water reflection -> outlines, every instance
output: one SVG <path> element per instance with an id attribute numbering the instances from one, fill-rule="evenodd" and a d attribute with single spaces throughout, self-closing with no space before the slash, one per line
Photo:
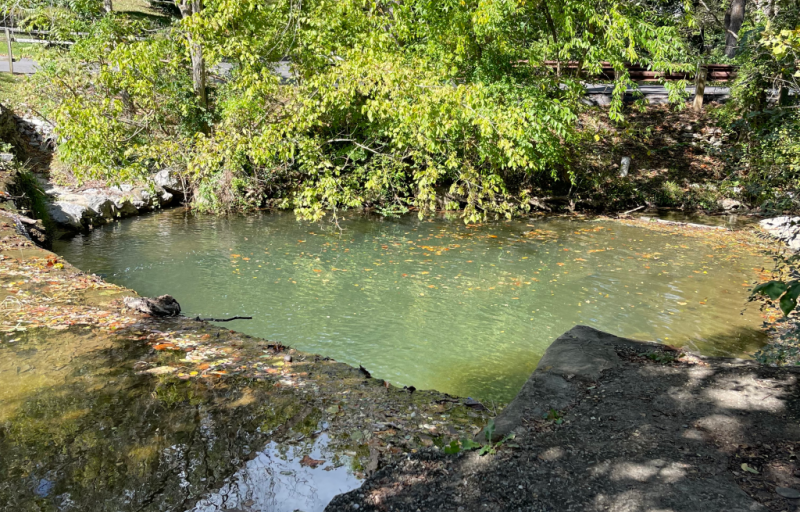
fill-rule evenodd
<path id="1" fill-rule="evenodd" d="M 620 335 L 688 346 L 710 355 L 741 355 L 756 350 L 762 343 L 759 312 L 753 307 L 740 314 L 758 270 L 772 261 L 744 239 L 716 229 L 696 235 L 664 226 L 653 230 L 614 222 L 592 222 L 561 219 L 516 221 L 474 226 L 439 219 L 420 221 L 413 217 L 379 219 L 356 216 L 340 221 L 344 232 L 331 231 L 330 226 L 299 223 L 290 213 L 221 218 L 169 212 L 121 222 L 60 244 L 56 250 L 84 270 L 108 274 L 108 279 L 147 295 L 173 294 L 189 315 L 255 317 L 252 321 L 232 322 L 229 327 L 358 366 L 362 364 L 376 376 L 400 386 L 412 385 L 458 395 L 507 401 L 515 395 L 550 343 L 559 335 L 579 323 Z M 720 336 L 731 329 L 740 334 L 734 337 Z"/>
<path id="2" fill-rule="evenodd" d="M 193 508 L 193 512 L 213 512 L 231 510 L 246 511 L 293 512 L 299 510 L 306 512 L 321 512 L 334 496 L 357 488 L 361 483 L 349 467 L 350 459 L 329 449 L 329 436 L 323 433 L 307 445 L 287 446 L 271 442 L 230 479 L 219 491 L 204 499 Z"/>

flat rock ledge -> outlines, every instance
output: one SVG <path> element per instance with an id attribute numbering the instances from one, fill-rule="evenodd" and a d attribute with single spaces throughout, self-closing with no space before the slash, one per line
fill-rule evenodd
<path id="1" fill-rule="evenodd" d="M 800 250 L 800 217 L 785 216 L 781 216 L 760 221 L 759 226 L 773 237 L 782 241 L 791 249 L 795 251 Z"/>
<path id="2" fill-rule="evenodd" d="M 577 326 L 554 341 L 515 400 L 497 417 L 495 438 L 513 432 L 516 438 L 500 447 L 496 455 L 481 456 L 475 451 L 446 456 L 440 449 L 428 449 L 377 471 L 360 489 L 335 497 L 326 511 L 574 511 L 737 511 L 800 510 L 800 476 L 795 449 L 800 454 L 800 369 L 765 367 L 749 361 L 684 355 L 666 346 L 621 338 L 584 326 Z"/>
<path id="3" fill-rule="evenodd" d="M 179 204 L 185 197 L 183 186 L 168 168 L 153 175 L 151 187 L 135 187 L 131 185 L 124 185 L 105 188 L 93 188 L 77 190 L 55 185 L 45 180 L 41 181 L 42 187 L 51 200 L 48 206 L 48 212 L 53 221 L 62 229 L 73 231 L 85 231 L 121 218 L 134 216 Z"/>

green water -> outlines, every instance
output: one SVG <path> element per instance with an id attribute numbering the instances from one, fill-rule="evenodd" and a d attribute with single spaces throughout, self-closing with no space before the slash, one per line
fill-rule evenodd
<path id="1" fill-rule="evenodd" d="M 76 266 L 148 296 L 170 293 L 180 302 L 186 316 L 222 317 L 251 315 L 254 320 L 227 322 L 227 327 L 369 369 L 374 376 L 394 383 L 484 399 L 511 400 L 535 366 L 550 342 L 576 324 L 585 324 L 623 336 L 660 341 L 714 355 L 741 355 L 755 350 L 763 343 L 758 310 L 754 306 L 742 311 L 757 270 L 772 263 L 766 255 L 734 238 L 714 231 L 697 238 L 610 222 L 559 219 L 518 221 L 471 226 L 443 219 L 420 221 L 413 217 L 385 219 L 355 215 L 340 221 L 341 232 L 328 223 L 300 223 L 290 214 L 267 214 L 220 219 L 174 211 L 120 222 L 58 244 L 55 250 Z"/>

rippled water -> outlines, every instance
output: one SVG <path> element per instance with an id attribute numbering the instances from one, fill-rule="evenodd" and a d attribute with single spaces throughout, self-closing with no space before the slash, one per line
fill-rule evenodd
<path id="1" fill-rule="evenodd" d="M 772 261 L 758 249 L 713 229 L 700 237 L 630 226 L 616 222 L 557 219 L 504 222 L 474 226 L 441 219 L 420 221 L 412 216 L 392 219 L 357 216 L 340 220 L 341 232 L 328 224 L 299 223 L 290 213 L 221 218 L 174 211 L 120 222 L 57 244 L 56 251 L 81 269 L 104 275 L 109 281 L 132 288 L 143 295 L 171 294 L 180 302 L 186 315 L 218 318 L 239 315 L 253 316 L 253 320 L 230 322 L 225 326 L 369 369 L 373 375 L 396 384 L 435 389 L 458 395 L 506 401 L 514 397 L 550 342 L 576 324 L 585 324 L 623 336 L 660 341 L 716 355 L 741 355 L 757 349 L 763 342 L 757 308 L 742 309 L 757 272 Z"/>

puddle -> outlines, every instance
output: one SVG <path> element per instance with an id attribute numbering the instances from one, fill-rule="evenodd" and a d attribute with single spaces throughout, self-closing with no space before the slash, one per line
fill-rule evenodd
<path id="1" fill-rule="evenodd" d="M 211 512 L 236 510 L 244 512 L 257 511 L 284 512 L 322 512 L 334 496 L 358 488 L 362 481 L 356 477 L 351 469 L 352 459 L 337 453 L 329 448 L 329 436 L 323 433 L 310 443 L 293 446 L 283 446 L 271 442 L 230 479 L 221 489 L 197 504 L 191 512 Z"/>

